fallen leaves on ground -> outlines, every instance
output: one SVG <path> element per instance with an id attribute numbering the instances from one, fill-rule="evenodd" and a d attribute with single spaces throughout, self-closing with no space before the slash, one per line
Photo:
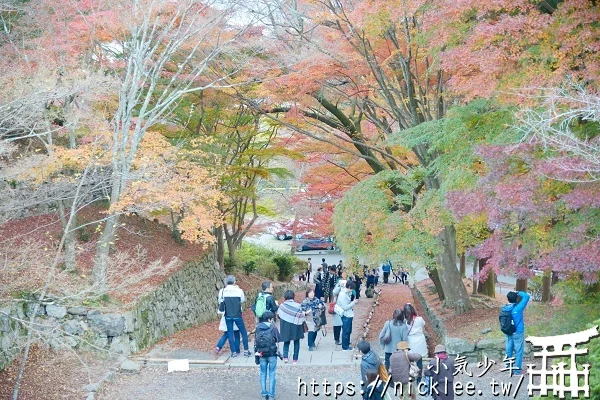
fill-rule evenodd
<path id="1" fill-rule="evenodd" d="M 367 340 L 372 341 L 378 341 L 378 336 L 385 322 L 391 319 L 395 310 L 399 308 L 403 308 L 406 303 L 413 303 L 413 298 L 408 286 L 397 283 L 390 284 L 381 284 L 376 287 L 381 290 L 381 295 L 379 298 L 379 304 L 376 308 L 370 323 L 371 325 Z"/>
<path id="2" fill-rule="evenodd" d="M 434 284 L 428 279 L 417 283 L 419 289 L 425 298 L 429 306 L 442 320 L 449 337 L 456 337 L 473 342 L 475 342 L 487 336 L 481 333 L 483 329 L 490 328 L 494 330 L 498 330 L 498 313 L 500 308 L 503 304 L 501 300 L 506 294 L 496 293 L 496 298 L 494 299 L 484 296 L 474 296 L 481 300 L 473 302 L 474 309 L 465 313 L 459 315 L 455 315 L 454 311 L 443 307 L 443 302 L 440 301 L 434 290 Z M 468 291 L 471 290 L 471 279 L 463 279 Z M 483 303 L 486 303 L 493 308 L 484 307 Z"/>
<path id="3" fill-rule="evenodd" d="M 23 379 L 20 385 L 19 400 L 80 400 L 86 395 L 82 388 L 86 385 L 98 381 L 107 371 L 107 363 L 88 353 L 77 355 L 70 351 L 56 351 L 38 346 L 33 346 L 30 351 Z M 0 399 L 7 399 L 11 398 L 19 366 L 19 358 L 17 360 L 0 372 Z"/>

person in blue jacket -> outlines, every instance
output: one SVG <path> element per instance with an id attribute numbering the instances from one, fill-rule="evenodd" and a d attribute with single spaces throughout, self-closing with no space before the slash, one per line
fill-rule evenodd
<path id="1" fill-rule="evenodd" d="M 515 326 L 515 332 L 511 335 L 506 335 L 506 357 L 508 358 L 513 357 L 513 352 L 515 358 L 514 369 L 513 371 L 516 376 L 522 373 L 522 364 L 525 341 L 525 334 L 524 311 L 530 299 L 530 295 L 523 291 L 516 292 L 512 291 L 507 294 L 508 303 L 501 309 L 504 311 L 511 311 L 513 322 Z"/>
<path id="2" fill-rule="evenodd" d="M 392 266 L 391 261 L 388 260 L 387 262 L 382 265 L 383 277 L 383 282 L 387 284 L 390 274 L 392 271 Z"/>

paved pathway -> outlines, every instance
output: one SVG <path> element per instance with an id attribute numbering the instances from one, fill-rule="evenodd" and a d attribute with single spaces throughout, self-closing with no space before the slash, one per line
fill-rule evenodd
<path id="1" fill-rule="evenodd" d="M 118 374 L 115 380 L 104 387 L 101 393 L 96 396 L 96 400 L 232 400 L 260 400 L 259 369 L 254 363 L 254 357 L 229 359 L 229 354 L 223 354 L 218 358 L 224 361 L 223 365 L 197 367 L 185 373 L 166 373 L 166 365 L 148 365 L 138 374 L 132 375 Z M 360 358 L 354 358 L 355 352 L 343 352 L 333 342 L 333 331 L 330 322 L 327 327 L 328 334 L 324 337 L 319 333 L 316 352 L 308 352 L 305 338 L 302 342 L 298 365 L 288 364 L 278 361 L 277 372 L 277 399 L 285 400 L 305 398 L 360 399 Z M 519 400 L 527 399 L 527 379 L 523 382 L 514 397 L 519 377 L 509 377 L 496 366 L 482 377 L 470 377 L 462 375 L 456 378 L 464 385 L 471 381 L 475 388 L 474 396 L 459 396 L 465 398 L 476 398 L 480 400 L 494 400 L 499 398 L 515 398 Z M 215 359 L 209 353 L 188 349 L 169 350 L 157 347 L 147 355 L 151 357 L 166 358 Z M 362 334 L 362 326 L 373 300 L 364 298 L 356 309 L 353 338 L 356 344 L 358 335 Z M 510 383 L 510 395 L 499 394 L 500 387 L 492 388 L 490 384 L 493 380 L 500 382 L 506 389 Z M 417 400 L 429 400 L 432 398 L 418 396 Z M 313 378 L 317 386 L 311 387 Z M 329 385 L 326 390 L 325 381 Z M 336 396 L 336 388 L 340 394 Z M 374 348 L 379 349 L 373 342 Z"/>
<path id="2" fill-rule="evenodd" d="M 317 351 L 308 351 L 306 335 L 300 343 L 301 347 L 297 365 L 326 366 L 351 365 L 360 365 L 360 359 L 357 351 L 342 351 L 341 346 L 336 346 L 334 342 L 332 319 L 328 314 L 328 323 L 325 329 L 327 333 L 324 337 L 320 331 L 315 342 Z M 146 354 L 144 358 L 179 359 L 200 359 L 211 360 L 215 359 L 211 353 L 182 348 L 173 350 L 165 346 L 157 346 Z M 374 299 L 361 298 L 355 310 L 352 339 L 353 347 L 358 341 L 358 336 L 363 333 L 363 325 Z M 235 358 L 230 357 L 231 353 L 227 351 L 219 356 L 217 360 L 223 361 L 225 365 L 219 366 L 232 368 L 241 367 L 255 367 L 255 358 L 239 356 Z M 249 349 L 254 350 L 253 335 L 249 336 Z M 293 363 L 285 364 L 281 361 L 278 365 L 286 367 Z M 290 346 L 290 355 L 293 349 L 293 342 Z M 279 345 L 281 353 L 283 345 Z M 196 364 L 191 367 L 198 367 Z"/>

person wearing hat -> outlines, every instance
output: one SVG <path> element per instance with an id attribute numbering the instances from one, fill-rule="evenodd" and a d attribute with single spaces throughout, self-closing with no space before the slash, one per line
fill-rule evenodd
<path id="1" fill-rule="evenodd" d="M 417 390 L 412 378 L 410 376 L 409 371 L 411 362 L 421 360 L 422 356 L 420 354 L 411 352 L 407 341 L 402 341 L 397 344 L 397 350 L 390 356 L 389 363 L 390 365 L 389 372 L 395 385 L 394 387 L 397 395 L 404 399 L 415 399 Z"/>
<path id="2" fill-rule="evenodd" d="M 432 396 L 434 400 L 454 400 L 454 388 L 453 384 L 455 367 L 454 359 L 447 355 L 445 346 L 441 344 L 437 344 L 434 351 L 435 354 L 424 372 L 426 376 L 430 376 L 432 387 L 437 381 L 437 393 L 432 390 Z"/>

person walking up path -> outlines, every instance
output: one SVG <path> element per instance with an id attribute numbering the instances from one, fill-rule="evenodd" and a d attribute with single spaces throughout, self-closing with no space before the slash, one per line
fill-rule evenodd
<path id="1" fill-rule="evenodd" d="M 408 328 L 407 337 L 409 346 L 412 351 L 424 357 L 428 357 L 428 351 L 426 339 L 424 333 L 425 326 L 426 324 L 424 319 L 420 316 L 418 316 L 415 309 L 411 303 L 407 303 L 404 307 L 404 311 Z M 417 361 L 417 365 L 422 372 L 423 368 L 423 364 L 422 360 Z M 418 377 L 416 381 L 417 386 L 418 386 L 422 378 Z"/>
<path id="2" fill-rule="evenodd" d="M 232 351 L 231 357 L 234 358 L 238 356 L 240 352 L 239 344 L 236 346 L 234 338 L 234 323 L 238 328 L 241 335 L 244 348 L 244 356 L 249 358 L 250 354 L 248 343 L 248 336 L 242 315 L 242 304 L 246 301 L 244 291 L 236 285 L 236 278 L 229 274 L 226 278 L 226 287 L 219 292 L 219 311 L 224 312 L 228 335 L 229 344 Z"/>
<path id="3" fill-rule="evenodd" d="M 255 302 L 253 306 L 252 305 L 252 310 L 255 315 L 255 324 L 257 325 L 260 319 L 265 311 L 269 311 L 275 314 L 278 308 L 277 301 L 273 296 L 274 287 L 271 281 L 264 281 L 262 284 L 262 292 L 258 294 Z"/>
<path id="4" fill-rule="evenodd" d="M 410 348 L 408 342 L 402 341 L 396 345 L 397 350 L 391 355 L 389 365 L 390 363 L 389 371 L 395 384 L 402 384 L 397 387 L 397 395 L 404 399 L 416 398 L 417 387 L 413 382 L 410 375 L 410 366 L 411 362 L 418 361 L 422 362 L 422 358 L 420 354 L 414 352 L 410 352 Z"/>
<path id="5" fill-rule="evenodd" d="M 405 322 L 404 311 L 401 309 L 396 309 L 393 314 L 392 319 L 387 321 L 384 326 L 379 335 L 380 344 L 384 351 L 385 355 L 385 366 L 389 372 L 390 362 L 390 358 L 393 352 L 397 350 L 397 346 L 399 342 L 408 341 L 408 329 Z M 386 344 L 385 339 L 389 339 Z"/>
<path id="6" fill-rule="evenodd" d="M 227 341 L 228 337 L 227 325 L 226 325 L 224 313 L 220 313 L 221 317 L 219 325 L 219 330 L 224 332 L 218 341 L 214 351 L 214 354 L 217 356 Z M 239 349 L 240 345 L 240 335 L 239 328 L 234 324 L 234 336 L 235 348 Z"/>

